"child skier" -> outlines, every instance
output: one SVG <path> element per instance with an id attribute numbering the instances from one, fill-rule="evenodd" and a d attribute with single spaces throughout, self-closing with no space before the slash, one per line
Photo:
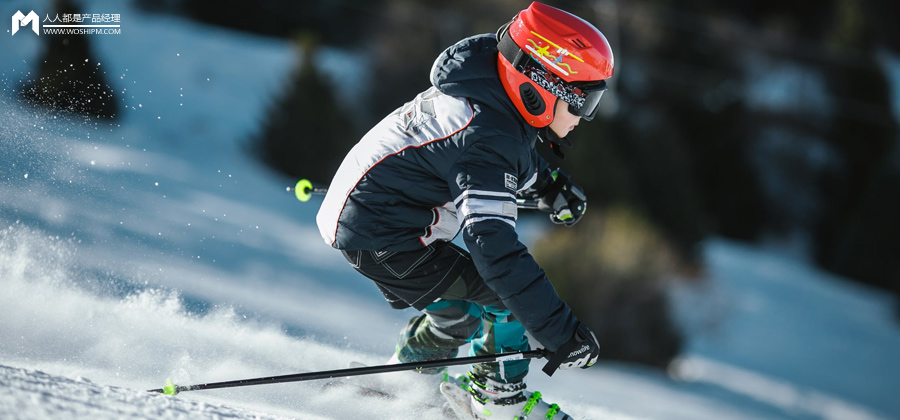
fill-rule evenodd
<path id="1" fill-rule="evenodd" d="M 553 355 L 544 370 L 551 375 L 557 368 L 588 367 L 596 362 L 599 352 L 596 337 L 559 297 L 545 274 L 516 235 L 517 195 L 537 197 L 552 210 L 552 221 L 573 226 L 586 210 L 586 197 L 562 171 L 552 171 L 534 149 L 539 137 L 558 153 L 560 145 L 572 146 L 566 135 L 583 119 L 590 121 L 597 112 L 598 102 L 613 71 L 613 55 L 606 39 L 593 25 L 567 12 L 535 2 L 495 33 L 465 38 L 442 52 L 431 69 L 431 87 L 378 123 L 350 150 L 333 179 L 316 219 L 325 242 L 340 250 L 356 271 L 373 280 L 393 308 L 414 308 L 423 312 L 402 330 L 392 362 L 403 363 L 454 357 L 461 345 L 471 342 L 471 355 L 530 350 L 526 330 Z M 473 365 L 469 373 L 472 411 L 479 418 L 511 418 L 531 413 L 540 418 L 570 418 L 526 389 L 527 359 L 497 363 Z M 450 243 L 461 231 L 468 251 Z"/>

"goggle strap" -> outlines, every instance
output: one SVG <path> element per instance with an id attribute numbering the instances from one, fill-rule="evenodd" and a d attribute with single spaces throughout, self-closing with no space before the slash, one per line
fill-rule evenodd
<path id="1" fill-rule="evenodd" d="M 522 72 L 522 61 L 529 58 L 526 52 L 521 49 L 515 43 L 511 36 L 508 35 L 508 24 L 505 24 L 498 32 L 498 50 L 513 66 L 518 71 Z"/>

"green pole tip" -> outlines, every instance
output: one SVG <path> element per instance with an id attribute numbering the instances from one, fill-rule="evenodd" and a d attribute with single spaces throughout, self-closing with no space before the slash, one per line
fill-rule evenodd
<path id="1" fill-rule="evenodd" d="M 167 378 L 166 385 L 163 389 L 163 394 L 173 396 L 177 394 L 178 392 L 177 386 L 170 380 L 172 379 Z"/>
<path id="2" fill-rule="evenodd" d="M 302 179 L 297 182 L 294 189 L 296 198 L 302 202 L 306 202 L 311 198 L 311 194 L 309 193 L 313 188 L 312 183 L 306 179 Z"/>

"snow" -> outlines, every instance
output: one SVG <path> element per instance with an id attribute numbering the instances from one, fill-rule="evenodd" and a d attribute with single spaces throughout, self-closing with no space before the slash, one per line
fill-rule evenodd
<path id="1" fill-rule="evenodd" d="M 224 417 L 258 419 L 277 419 L 286 418 L 261 412 L 190 400 L 160 396 L 148 396 L 146 392 L 111 386 L 102 386 L 80 377 L 71 379 L 23 369 L 0 366 L 3 389 L 0 393 L 0 406 L 6 409 L 3 414 L 22 420 L 29 419 L 41 420 L 51 418 L 85 418 L 117 420 L 125 417 L 140 418 L 205 419 L 220 419 Z"/>
<path id="2" fill-rule="evenodd" d="M 358 276 L 337 252 L 324 245 L 313 222 L 318 201 L 301 204 L 283 188 L 295 182 L 271 173 L 246 154 L 246 141 L 300 58 L 287 42 L 250 36 L 171 17 L 144 14 L 124 3 L 97 0 L 87 8 L 122 14 L 123 34 L 90 37 L 100 65 L 122 101 L 123 115 L 112 127 L 20 106 L 12 90 L 36 71 L 41 49 L 38 37 L 21 33 L 0 41 L 0 215 L 0 418 L 166 418 L 441 419 L 442 411 L 427 406 L 429 379 L 408 372 L 351 379 L 389 383 L 403 399 L 385 400 L 358 396 L 351 386 L 324 387 L 321 381 L 190 392 L 171 397 L 145 392 L 163 385 L 167 377 L 181 385 L 344 368 L 352 360 L 376 365 L 391 355 L 397 331 L 414 312 L 390 310 L 372 283 Z M 900 418 L 900 333 L 891 298 L 768 251 L 714 239 L 704 249 L 710 264 L 710 283 L 681 287 L 672 295 L 691 340 L 684 355 L 668 375 L 635 367 L 605 364 L 586 370 L 559 372 L 550 379 L 535 369 L 528 383 L 580 419 L 794 419 L 863 420 Z M 49 5 L 26 5 L 42 14 Z M 543 217 L 526 223 L 547 223 Z"/>

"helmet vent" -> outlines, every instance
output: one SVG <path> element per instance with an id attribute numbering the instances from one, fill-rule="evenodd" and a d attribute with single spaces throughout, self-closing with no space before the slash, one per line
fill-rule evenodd
<path id="1" fill-rule="evenodd" d="M 572 39 L 571 42 L 578 47 L 582 49 L 589 47 L 580 39 L 575 38 L 577 39 Z"/>
<path id="2" fill-rule="evenodd" d="M 541 115 L 545 110 L 545 105 L 543 100 L 533 86 L 529 83 L 522 83 L 519 88 L 520 93 L 525 109 L 531 114 L 537 116 Z"/>

